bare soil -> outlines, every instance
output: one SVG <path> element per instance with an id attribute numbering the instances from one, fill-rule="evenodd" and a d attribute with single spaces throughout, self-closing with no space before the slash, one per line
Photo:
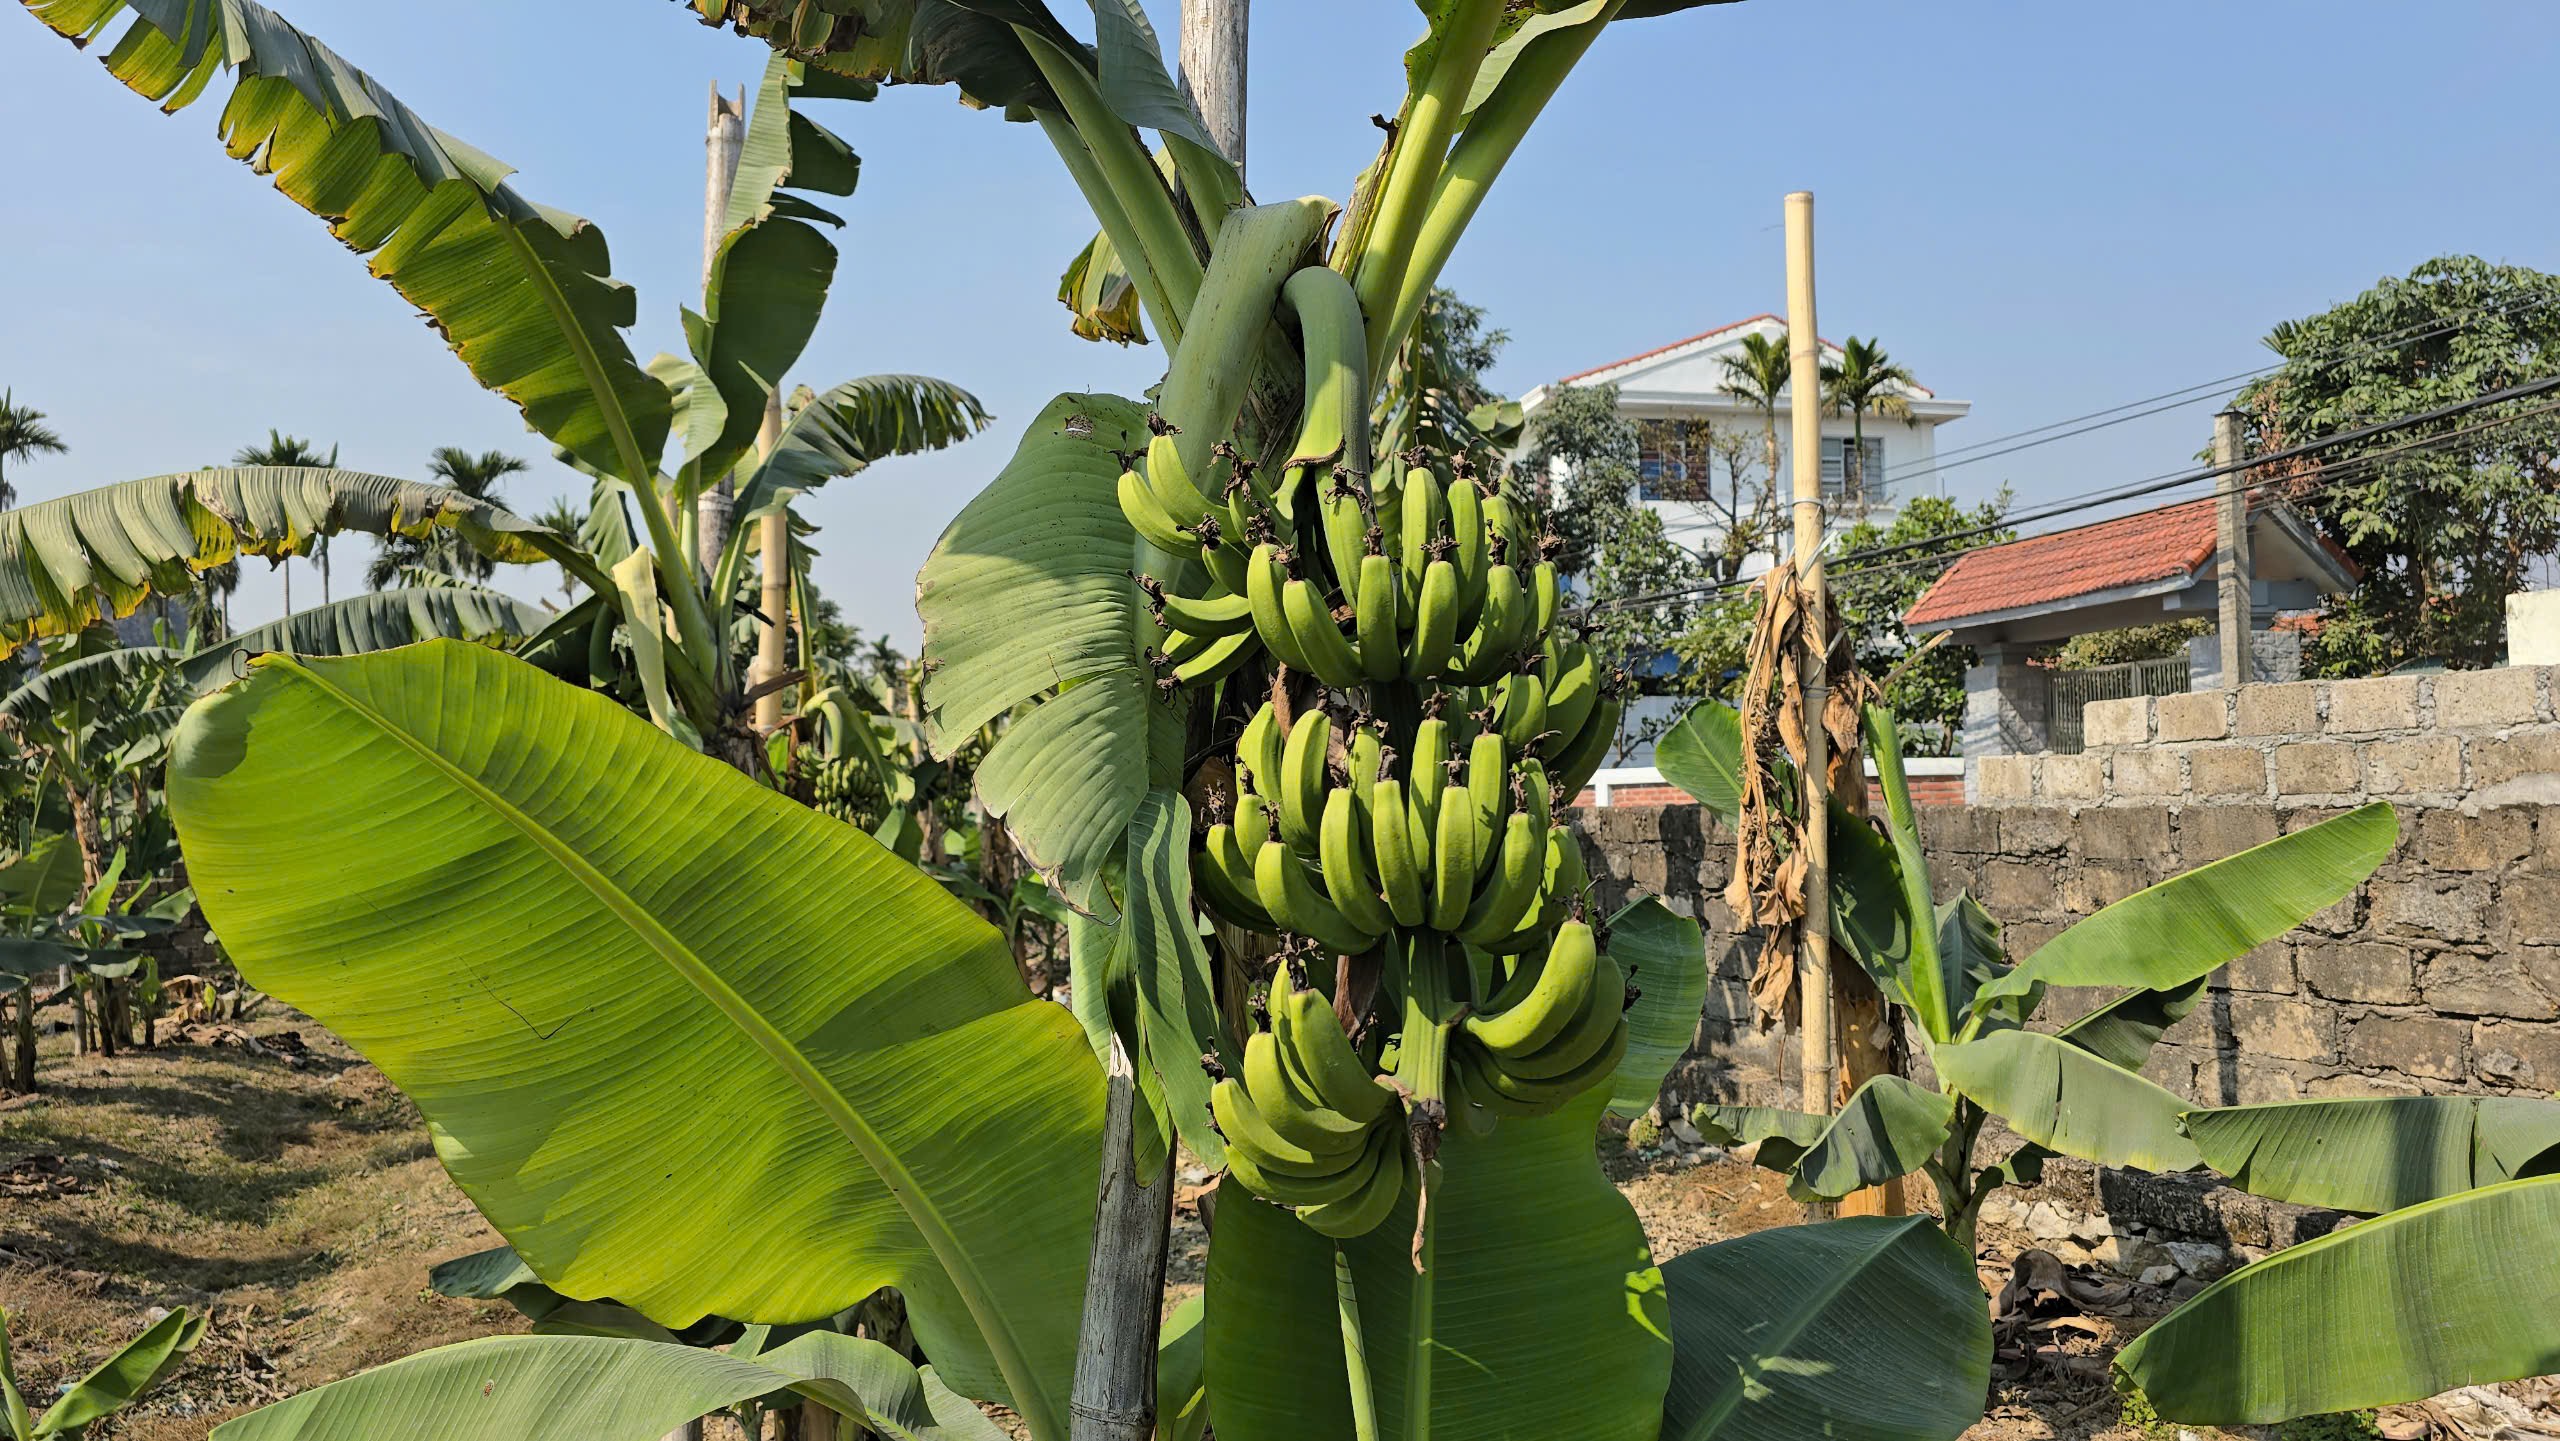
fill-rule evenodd
<path id="1" fill-rule="evenodd" d="M 430 1266 L 499 1241 L 435 1161 L 418 1113 L 377 1071 L 309 1020 L 283 1015 L 240 1025 L 255 1047 L 220 1028 L 202 1027 L 110 1061 L 69 1057 L 60 1037 L 47 1042 L 40 1095 L 0 1099 L 0 1299 L 30 1396 L 47 1399 L 156 1317 L 156 1309 L 189 1304 L 213 1315 L 212 1332 L 183 1369 L 136 1413 L 94 1433 L 103 1441 L 196 1441 L 214 1423 L 294 1392 L 433 1346 L 523 1328 L 507 1307 L 445 1299 L 425 1287 Z M 2028 1334 L 2023 1375 L 1995 1385 L 1992 1408 L 1969 1441 L 2174 1441 L 2121 1426 L 2105 1360 L 2160 1307 L 2066 1323 Z M 1804 1218 L 1775 1176 L 1729 1158 L 1631 1148 L 1617 1135 L 1601 1137 L 1601 1157 L 1643 1220 L 1658 1257 Z M 1207 1250 L 1192 1187 L 1183 1188 L 1169 1267 L 1169 1303 L 1198 1292 Z M 1996 1292 L 2022 1238 L 1986 1235 L 1983 1279 Z"/>

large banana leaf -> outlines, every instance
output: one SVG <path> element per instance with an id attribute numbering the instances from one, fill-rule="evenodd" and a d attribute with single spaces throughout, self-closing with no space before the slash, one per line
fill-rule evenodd
<path id="1" fill-rule="evenodd" d="M 1208 1406 L 1205 1385 L 1205 1308 L 1202 1296 L 1194 1295 L 1178 1306 L 1164 1321 L 1160 1332 L 1157 1368 L 1157 1441 L 1199 1441 L 1207 1426 Z"/>
<path id="2" fill-rule="evenodd" d="M 468 640 L 518 639 L 538 634 L 555 619 L 554 613 L 491 589 L 458 585 L 409 587 L 365 594 L 302 611 L 238 635 L 187 659 L 183 668 L 189 683 L 201 691 L 229 682 L 244 667 L 247 657 L 276 650 L 305 656 L 362 654 L 436 638 Z"/>
<path id="3" fill-rule="evenodd" d="M 1765 1107 L 1703 1106 L 1692 1109 L 1692 1121 L 1710 1139 L 1729 1146 L 1757 1142 L 1756 1163 L 1789 1176 L 1789 1192 L 1799 1200 L 1838 1199 L 1860 1189 L 1889 1182 L 1922 1168 L 1946 1140 L 1954 1109 L 1953 1098 L 1890 1074 L 1871 1077 L 1853 1092 L 1836 1116 L 1819 1116 Z"/>
<path id="4" fill-rule="evenodd" d="M 928 739 L 937 755 L 949 756 L 988 722 L 1029 701 L 1040 703 L 1003 733 L 978 770 L 979 794 L 992 813 L 1005 817 L 1035 863 L 1070 897 L 1085 899 L 1102 864 L 1114 853 L 1150 783 L 1150 755 L 1160 732 L 1172 732 L 1178 712 L 1161 698 L 1144 657 L 1154 632 L 1131 570 L 1161 571 L 1119 508 L 1116 482 L 1123 468 L 1115 453 L 1143 450 L 1149 434 L 1142 407 L 1114 396 L 1067 394 L 1053 400 L 1030 425 L 1014 458 L 947 528 L 917 578 L 917 609 L 924 624 L 924 661 L 932 673 Z"/>
<path id="5" fill-rule="evenodd" d="M 791 410 L 772 455 L 751 467 L 736 487 L 732 548 L 742 545 L 760 517 L 834 478 L 856 474 L 875 461 L 893 455 L 914 454 L 958 444 L 985 427 L 991 416 L 973 394 L 947 381 L 919 375 L 889 373 L 856 377 L 815 395 L 806 392 Z"/>
<path id="6" fill-rule="evenodd" d="M 1695 705 L 1655 743 L 1656 764 L 1664 777 L 1731 824 L 1738 819 L 1741 802 L 1741 761 L 1742 739 L 1738 711 L 1717 700 Z"/>
<path id="7" fill-rule="evenodd" d="M 2139 1387 L 2164 1419 L 2200 1425 L 2263 1423 L 2422 1399 L 2449 1389 L 2560 1371 L 2560 1177 L 2511 1181 L 2406 1208 L 2285 1250 L 2221 1279 L 2138 1337 L 2115 1361 L 2119 1377 Z"/>
<path id="8" fill-rule="evenodd" d="M 1916 943 L 1924 964 L 1935 964 L 1936 945 L 1933 927 L 1913 924 L 1894 846 L 1864 821 L 1834 805 L 1830 825 L 1830 896 L 1833 939 L 1859 964 L 1882 995 L 1895 1004 L 1909 1008 L 1908 978 Z"/>
<path id="9" fill-rule="evenodd" d="M 1031 1000 L 1001 936 L 875 842 L 676 744 L 612 702 L 479 645 L 442 641 L 354 658 L 261 657 L 248 680 L 195 705 L 170 764 L 169 798 L 207 917 L 253 984 L 311 1013 L 375 1062 L 420 1105 L 449 1171 L 539 1276 L 569 1297 L 616 1299 L 673 1328 L 713 1312 L 748 1322 L 814 1320 L 891 1284 L 905 1291 L 919 1337 L 959 1390 L 1012 1400 L 1043 1437 L 1063 1436 L 1101 1114 L 1101 1073 L 1065 1010 Z"/>
<path id="10" fill-rule="evenodd" d="M 1955 1036 L 1962 995 L 1984 978 L 1978 972 L 1997 963 L 1996 928 L 1967 895 L 1938 906 L 1904 768 L 1896 718 L 1888 708 L 1868 704 L 1861 713 L 1861 726 L 1885 804 L 1886 836 L 1894 852 L 1893 876 L 1901 884 L 1905 911 L 1910 920 L 1910 951 L 1900 970 L 1902 997 L 1927 1039 L 1940 1042 Z"/>
<path id="11" fill-rule="evenodd" d="M 1630 905 L 1608 920 L 1609 951 L 1640 995 L 1627 1014 L 1630 1042 L 1609 1086 L 1612 1112 L 1625 1118 L 1642 1114 L 1658 1102 L 1666 1076 L 1695 1042 L 1707 984 L 1707 970 L 1702 932 L 1697 921 L 1672 914 L 1658 899 L 1646 897 Z"/>
<path id="12" fill-rule="evenodd" d="M 9 908 L 39 915 L 57 913 L 79 897 L 83 874 L 82 859 L 73 838 L 63 833 L 49 833 L 37 836 L 27 850 L 0 866 L 0 898 L 10 903 Z"/>
<path id="13" fill-rule="evenodd" d="M 1768 1230 L 1688 1251 L 1665 1265 L 1675 1349 L 1661 1441 L 1951 1441 L 1980 1419 L 1988 1390 L 1991 1338 L 1985 1300 L 1969 1259 L 1928 1216 L 1855 1218 Z"/>
<path id="14" fill-rule="evenodd" d="M 1349 1261 L 1381 1441 L 1524 1441 L 1569 1435 L 1589 1441 L 1652 1441 L 1671 1359 L 1661 1280 L 1633 1211 L 1597 1166 L 1590 1137 L 1607 1098 L 1596 1088 L 1552 1117 L 1504 1120 L 1489 1138 L 1452 1131 L 1443 1140 L 1427 1272 L 1416 1276 L 1412 1193 L 1384 1225 L 1341 1246 Z M 1211 1247 L 1208 1305 L 1211 1430 L 1224 1441 L 1349 1435 L 1344 1365 L 1327 1242 L 1229 1183 Z M 1417 1356 L 1429 1367 L 1429 1411 L 1416 1423 L 1406 1412 Z M 1231 1228 L 1230 1216 L 1259 1207 L 1265 1213 Z"/>
<path id="15" fill-rule="evenodd" d="M 1944 1085 L 2001 1118 L 2018 1134 L 2051 1150 L 2104 1164 L 2162 1172 L 2191 1169 L 2204 1163 L 2195 1145 L 2178 1126 L 2187 1101 L 2058 1037 L 2021 1030 L 2002 1030 L 1968 1042 L 1937 1047 L 1932 1055 Z"/>
<path id="16" fill-rule="evenodd" d="M 2280 1200 L 2374 1214 L 2506 1180 L 2560 1171 L 2560 1101 L 2534 1098 L 2429 1096 L 2326 1099 L 2189 1111 L 2181 1119 L 2205 1161 L 2241 1189 Z"/>
<path id="17" fill-rule="evenodd" d="M 879 1342 L 815 1332 L 748 1359 L 705 1349 L 645 1340 L 580 1336 L 490 1337 L 427 1351 L 301 1394 L 214 1429 L 217 1441 L 366 1441 L 395 1435 L 410 1441 L 654 1441 L 684 1422 L 727 1406 L 777 1392 L 793 1392 L 894 1441 L 999 1441 L 1003 1434 L 979 1412 Z"/>
<path id="18" fill-rule="evenodd" d="M 281 555 L 305 549 L 313 537 L 349 531 L 424 537 L 439 529 L 454 529 L 480 551 L 508 562 L 545 560 L 549 532 L 492 504 L 452 489 L 357 472 L 311 467 L 244 467 L 176 473 L 86 491 L 0 513 L 0 645 L 78 631 L 95 622 L 129 615 L 154 594 L 184 594 L 196 574 L 244 554 Z"/>
<path id="19" fill-rule="evenodd" d="M 2062 1039 L 2124 1069 L 2138 1072 L 2166 1031 L 2189 1013 L 2207 988 L 2208 978 L 2200 976 L 2176 987 L 2131 991 L 2085 1014 L 2056 1033 Z"/>
<path id="20" fill-rule="evenodd" d="M 167 1314 L 75 1383 L 35 1422 L 37 1436 L 81 1436 L 87 1426 L 129 1406 L 184 1361 L 201 1340 L 209 1325 L 209 1317 L 180 1306 Z"/>
<path id="21" fill-rule="evenodd" d="M 2399 831 L 2392 806 L 2378 802 L 2178 875 L 2104 908 L 2054 937 L 2011 972 L 1975 994 L 1975 1006 L 2005 996 L 2025 994 L 2032 985 L 2173 988 L 2187 983 L 2293 929 L 2311 915 L 2353 891 L 2391 851 Z"/>
<path id="22" fill-rule="evenodd" d="M 814 225 L 777 216 L 729 233 L 719 246 L 706 284 L 703 313 L 683 315 L 690 350 L 723 403 L 721 430 L 697 461 L 704 478 L 721 476 L 750 449 L 764 419 L 768 398 L 803 350 L 823 309 L 838 259 L 836 248 Z"/>
<path id="23" fill-rule="evenodd" d="M 0 700 L 0 717 L 23 728 L 30 723 L 54 721 L 66 707 L 86 708 L 114 704 L 130 684 L 151 682 L 175 674 L 182 658 L 177 651 L 155 646 L 119 647 L 69 659 L 35 673 Z"/>
<path id="24" fill-rule="evenodd" d="M 632 292 L 609 274 L 604 237 L 584 220 L 529 203 L 504 182 L 509 167 L 430 126 L 367 74 L 253 0 L 22 0 L 39 21 L 82 44 L 102 36 L 122 14 L 133 18 L 104 57 L 111 74 L 172 112 L 199 99 L 218 70 L 228 67 L 240 77 L 218 122 L 227 152 L 274 177 L 278 189 L 314 215 L 435 324 L 480 383 L 520 406 L 530 426 L 597 468 L 638 482 L 651 476 L 669 424 L 667 391 L 636 364 L 619 332 L 636 318 Z"/>

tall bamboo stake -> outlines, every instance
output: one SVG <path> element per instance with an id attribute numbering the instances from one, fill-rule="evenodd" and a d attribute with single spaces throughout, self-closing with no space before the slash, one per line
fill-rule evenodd
<path id="1" fill-rule="evenodd" d="M 706 157 L 702 275 L 707 290 L 726 228 L 725 219 L 743 144 L 745 101 L 743 88 L 735 102 L 724 96 L 713 86 L 705 141 Z M 706 485 L 695 502 L 697 558 L 700 574 L 707 577 L 714 571 L 727 540 L 730 525 L 731 495 L 727 477 L 719 477 L 716 484 Z M 726 597 L 713 597 L 715 604 L 726 609 Z"/>
<path id="2" fill-rule="evenodd" d="M 1803 653 L 1799 665 L 1805 750 L 1801 774 L 1806 860 L 1805 903 L 1799 929 L 1799 992 L 1802 1030 L 1802 1109 L 1825 1116 L 1833 1111 L 1837 1066 L 1830 965 L 1827 733 L 1823 723 L 1828 700 L 1827 671 L 1828 619 L 1821 558 L 1826 522 L 1821 492 L 1821 443 L 1820 346 L 1816 319 L 1812 193 L 1799 191 L 1785 197 L 1785 227 L 1792 378 L 1793 486 L 1794 558 L 1804 589 Z"/>
<path id="3" fill-rule="evenodd" d="M 758 650 L 750 680 L 762 685 L 782 674 L 785 668 L 784 630 L 790 605 L 789 521 L 787 510 L 779 508 L 760 519 L 761 615 Z M 779 440 L 783 419 L 779 388 L 770 393 L 757 442 L 758 462 L 768 461 Z M 784 692 L 777 688 L 757 697 L 754 718 L 758 732 L 770 732 L 783 724 Z"/>

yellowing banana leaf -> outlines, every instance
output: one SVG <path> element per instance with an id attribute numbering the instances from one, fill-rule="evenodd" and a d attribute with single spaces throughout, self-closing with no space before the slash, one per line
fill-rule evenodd
<path id="1" fill-rule="evenodd" d="M 1000 934 L 869 839 L 674 743 L 614 703 L 481 646 L 444 641 L 352 658 L 260 658 L 246 682 L 197 702 L 170 764 L 169 798 L 206 916 L 252 983 L 311 1014 L 359 1049 L 420 1105 L 449 1171 L 544 1282 L 574 1299 L 613 1298 L 674 1329 L 710 1314 L 774 1323 L 825 1317 L 888 1284 L 904 1290 L 918 1336 L 958 1390 L 1011 1400 L 1043 1438 L 1061 1437 L 1088 1237 L 1102 1092 L 1100 1071 L 1066 1011 L 1031 999 Z"/>
<path id="2" fill-rule="evenodd" d="M 2392 806 L 2378 802 L 2173 877 L 2100 910 L 2057 935 L 2005 976 L 1975 994 L 1975 1008 L 2004 996 L 2024 994 L 2031 986 L 2117 986 L 2166 989 L 2193 980 L 2279 936 L 2353 890 L 2388 856 L 2399 834 Z"/>
<path id="3" fill-rule="evenodd" d="M 35 1422 L 37 1436 L 78 1436 L 86 1426 L 128 1407 L 185 1360 L 202 1339 L 210 1319 L 179 1306 L 76 1382 Z"/>
<path id="4" fill-rule="evenodd" d="M 1718 700 L 1696 704 L 1656 742 L 1656 764 L 1666 778 L 1730 824 L 1737 820 L 1741 803 L 1741 733 L 1738 712 Z"/>
<path id="5" fill-rule="evenodd" d="M 225 150 L 273 178 L 278 189 L 316 217 L 434 323 L 479 382 L 520 406 L 530 426 L 598 469 L 638 482 L 651 476 L 669 424 L 667 392 L 636 364 L 619 332 L 635 320 L 632 292 L 607 274 L 610 263 L 602 234 L 579 218 L 529 203 L 504 182 L 509 167 L 429 125 L 367 74 L 254 0 L 22 0 L 37 20 L 84 45 L 104 35 L 121 15 L 133 17 L 106 53 L 107 69 L 129 87 L 173 112 L 200 98 L 219 69 L 230 68 L 240 77 L 219 118 Z"/>
<path id="6" fill-rule="evenodd" d="M 2051 1150 L 2104 1164 L 2162 1172 L 2191 1169 L 2204 1163 L 2195 1145 L 2179 1127 L 2178 1117 L 2190 1104 L 2162 1088 L 2058 1037 L 2020 1030 L 2002 1030 L 1965 1043 L 1940 1046 L 1932 1053 L 1943 1084 L 2004 1120 L 2016 1133 Z"/>
<path id="7" fill-rule="evenodd" d="M 1685 1252 L 1664 1266 L 1676 1350 L 1660 1441 L 1951 1441 L 1981 1418 L 1988 1390 L 1991 1338 L 1986 1305 L 1970 1259 L 1926 1215 L 1903 1218 L 1853 1218 L 1763 1231 Z"/>
<path id="8" fill-rule="evenodd" d="M 1071 331 L 1083 339 L 1128 345 L 1148 343 L 1138 290 L 1108 235 L 1098 232 L 1062 274 L 1057 298 L 1072 314 Z"/>
<path id="9" fill-rule="evenodd" d="M 1953 1098 L 1893 1075 L 1878 1075 L 1859 1085 L 1836 1115 L 1827 1117 L 1763 1107 L 1701 1106 L 1692 1109 L 1692 1122 L 1710 1139 L 1729 1146 L 1757 1142 L 1756 1163 L 1789 1176 L 1789 1191 L 1799 1200 L 1836 1199 L 1919 1170 L 1946 1141 L 1954 1106 Z"/>
<path id="10" fill-rule="evenodd" d="M 1629 1044 L 1609 1086 L 1612 1113 L 1625 1117 L 1639 1116 L 1658 1102 L 1666 1076 L 1694 1042 L 1707 985 L 1707 967 L 1702 933 L 1697 921 L 1672 914 L 1658 899 L 1647 897 L 1630 904 L 1608 920 L 1609 951 L 1640 996 L 1628 1012 Z"/>
<path id="11" fill-rule="evenodd" d="M 494 1337 L 441 1347 L 314 1389 L 215 1428 L 218 1441 L 460 1441 L 655 1441 L 687 1420 L 776 1391 L 794 1393 L 895 1441 L 999 1441 L 1003 1434 L 973 1408 L 880 1343 L 818 1332 L 747 1359 L 704 1349 L 648 1340 L 583 1336 Z"/>
<path id="12" fill-rule="evenodd" d="M 2243 1190 L 2283 1201 L 2376 1214 L 2524 1176 L 2560 1171 L 2560 1101 L 2528 1097 L 2431 1096 L 2328 1099 L 2188 1111 L 2181 1119 L 2207 1163 Z"/>
<path id="13" fill-rule="evenodd" d="M 183 595 L 196 574 L 245 554 L 275 556 L 304 551 L 314 537 L 352 531 L 422 537 L 451 528 L 484 553 L 509 563 L 542 561 L 559 542 L 541 527 L 487 502 L 448 488 L 363 473 L 313 467 L 243 467 L 176 473 L 86 491 L 0 513 L 0 644 L 13 646 L 31 637 L 74 633 L 97 621 L 128 616 L 154 595 Z"/>
<path id="14" fill-rule="evenodd" d="M 1381 1441 L 1516 1441 L 1567 1435 L 1594 1441 L 1652 1441 L 1671 1360 L 1661 1278 L 1633 1212 L 1597 1166 L 1590 1140 L 1606 1097 L 1596 1088 L 1549 1118 L 1505 1119 L 1492 1136 L 1445 1135 L 1428 1272 L 1416 1276 L 1412 1192 L 1377 1230 L 1341 1244 L 1349 1266 Z M 1353 1434 L 1330 1243 L 1229 1180 L 1222 1190 L 1210 1259 L 1207 1300 L 1210 1425 L 1221 1441 L 1291 1441 Z M 1417 1356 L 1430 1368 L 1427 1412 L 1408 1415 Z"/>
<path id="15" fill-rule="evenodd" d="M 552 612 L 494 590 L 466 585 L 411 587 L 364 594 L 312 608 L 239 634 L 186 659 L 183 669 L 189 683 L 200 692 L 229 682 L 245 669 L 247 657 L 277 650 L 302 655 L 352 655 L 439 638 L 479 641 L 514 640 L 537 635 L 556 618 Z"/>
<path id="16" fill-rule="evenodd" d="M 2303 1416 L 2420 1400 L 2450 1389 L 2560 1371 L 2560 1176 L 2513 1181 L 2408 1207 L 2291 1248 L 2223 1277 L 2134 1340 L 2114 1362 L 2120 1379 L 2140 1388 L 2164 1420 L 2200 1425 L 2268 1424 Z"/>
<path id="17" fill-rule="evenodd" d="M 1102 864 L 1115 852 L 1149 785 L 1152 738 L 1178 724 L 1178 711 L 1160 697 L 1145 657 L 1154 632 L 1130 571 L 1141 567 L 1140 540 L 1118 506 L 1119 452 L 1143 450 L 1149 436 L 1142 407 L 1115 396 L 1070 394 L 1057 397 L 1032 421 L 1014 458 L 947 528 L 917 578 L 917 608 L 924 627 L 924 661 L 932 673 L 928 736 L 936 755 L 949 756 L 988 722 L 1028 701 L 1041 702 L 1002 734 L 977 771 L 980 796 L 1063 893 L 1084 904 Z"/>

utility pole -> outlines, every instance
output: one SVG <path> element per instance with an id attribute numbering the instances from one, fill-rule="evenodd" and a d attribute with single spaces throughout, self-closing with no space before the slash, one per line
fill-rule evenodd
<path id="1" fill-rule="evenodd" d="M 734 102 L 723 96 L 716 84 L 712 87 L 706 135 L 706 171 L 702 274 L 706 293 L 725 231 L 725 219 L 743 144 L 745 97 L 743 86 Z M 725 475 L 704 489 L 696 501 L 697 559 L 701 575 L 712 575 L 728 539 L 733 492 Z M 713 597 L 715 605 L 726 605 L 727 597 Z"/>
<path id="2" fill-rule="evenodd" d="M 1820 348 L 1815 301 L 1813 194 L 1799 190 L 1785 197 L 1785 222 L 1789 333 L 1792 369 L 1790 410 L 1794 467 L 1792 478 L 1794 556 L 1804 595 L 1800 673 L 1805 753 L 1800 771 L 1806 867 L 1803 914 L 1798 926 L 1803 1110 L 1820 1116 L 1833 1113 L 1838 1058 L 1832 1011 L 1829 890 L 1827 710 L 1828 620 L 1821 553 L 1827 525 L 1821 494 Z"/>
<path id="3" fill-rule="evenodd" d="M 1243 174 L 1246 167 L 1247 42 L 1250 0 L 1183 0 L 1179 49 L 1179 71 L 1184 92 L 1199 112 L 1219 151 Z"/>
<path id="4" fill-rule="evenodd" d="M 2218 637 L 2222 687 L 2235 690 L 2255 679 L 2251 641 L 2253 568 L 2250 550 L 2247 484 L 2245 474 L 2235 468 L 2217 477 L 2218 601 Z M 2237 467 L 2241 458 L 2241 414 L 2228 408 L 2215 415 L 2214 463 L 2217 468 Z"/>

